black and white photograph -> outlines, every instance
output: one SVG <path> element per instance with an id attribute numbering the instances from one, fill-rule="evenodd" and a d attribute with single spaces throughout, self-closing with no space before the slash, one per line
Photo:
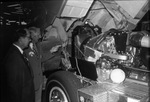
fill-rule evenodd
<path id="1" fill-rule="evenodd" d="M 39 0 L 21 1 L 17 0 L 5 1 L 1 0 L 0 3 L 0 68 L 0 80 L 1 102 L 150 102 L 150 68 L 149 64 L 150 56 L 150 0 Z"/>

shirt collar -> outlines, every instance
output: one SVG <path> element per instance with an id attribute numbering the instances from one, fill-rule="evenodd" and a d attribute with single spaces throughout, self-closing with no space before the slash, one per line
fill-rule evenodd
<path id="1" fill-rule="evenodd" d="M 13 45 L 17 47 L 21 53 L 22 55 L 23 53 L 23 51 L 18 45 L 14 44 Z"/>

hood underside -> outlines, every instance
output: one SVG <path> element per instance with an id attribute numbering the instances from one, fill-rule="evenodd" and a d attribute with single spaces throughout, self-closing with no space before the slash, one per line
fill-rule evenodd
<path id="1" fill-rule="evenodd" d="M 97 25 L 102 28 L 103 33 L 111 28 L 113 28 L 127 30 L 133 30 L 139 22 L 149 9 L 148 4 L 149 1 L 147 0 L 81 0 L 83 1 L 77 0 L 68 0 L 65 5 L 63 10 L 60 16 L 63 22 L 65 22 L 65 26 L 66 30 L 68 30 L 70 26 L 75 20 L 80 19 L 87 20 L 91 22 L 92 22 L 93 25 Z"/>

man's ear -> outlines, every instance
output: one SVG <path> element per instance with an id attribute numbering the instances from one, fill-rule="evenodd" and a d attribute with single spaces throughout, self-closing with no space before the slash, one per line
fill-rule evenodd
<path id="1" fill-rule="evenodd" d="M 18 40 L 19 43 L 23 43 L 22 42 L 24 38 L 22 37 L 21 36 Z"/>

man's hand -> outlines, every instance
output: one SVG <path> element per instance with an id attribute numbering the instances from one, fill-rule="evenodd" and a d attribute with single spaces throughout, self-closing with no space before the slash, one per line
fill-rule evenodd
<path id="1" fill-rule="evenodd" d="M 53 47 L 50 49 L 51 54 L 52 53 L 59 51 L 57 50 L 63 45 L 57 45 Z"/>

